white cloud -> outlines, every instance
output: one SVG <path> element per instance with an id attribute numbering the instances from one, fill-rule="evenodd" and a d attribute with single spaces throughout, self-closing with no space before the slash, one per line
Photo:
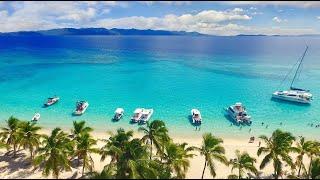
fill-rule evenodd
<path id="1" fill-rule="evenodd" d="M 317 19 L 320 20 L 320 16 L 317 16 Z"/>
<path id="2" fill-rule="evenodd" d="M 236 5 L 260 5 L 264 6 L 268 5 L 279 6 L 286 6 L 302 8 L 319 8 L 320 6 L 320 1 L 221 1 L 221 3 Z"/>
<path id="3" fill-rule="evenodd" d="M 272 20 L 278 23 L 284 22 L 288 22 L 287 21 L 286 19 L 281 19 L 278 17 L 274 17 Z"/>
<path id="4" fill-rule="evenodd" d="M 152 5 L 158 3 L 169 5 L 189 5 L 193 2 L 191 1 L 139 1 L 140 3 L 148 5 Z"/>

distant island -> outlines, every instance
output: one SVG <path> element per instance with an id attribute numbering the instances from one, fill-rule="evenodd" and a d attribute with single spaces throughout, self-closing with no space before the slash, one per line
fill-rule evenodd
<path id="1" fill-rule="evenodd" d="M 175 31 L 157 30 L 153 30 L 149 29 L 145 30 L 133 29 L 120 29 L 114 28 L 110 29 L 102 28 L 78 28 L 80 29 L 72 28 L 62 28 L 60 29 L 43 30 L 35 31 L 24 31 L 14 32 L 0 33 L 0 35 L 10 35 L 17 36 L 22 35 L 35 36 L 50 35 L 54 36 L 63 35 L 114 35 L 118 36 L 135 35 L 151 35 L 180 36 L 207 36 L 207 35 L 196 32 Z"/>
<path id="2" fill-rule="evenodd" d="M 122 29 L 114 28 L 110 29 L 102 28 L 61 28 L 59 29 L 42 30 L 34 31 L 29 31 L 7 32 L 0 33 L 0 36 L 56 36 L 79 35 L 96 35 L 119 36 L 213 36 L 220 36 L 218 35 L 213 35 L 205 34 L 197 32 L 175 31 L 164 30 L 140 29 L 133 29 L 135 28 L 127 29 Z M 291 36 L 297 37 L 306 36 L 320 36 L 319 34 L 313 34 L 291 35 L 281 35 L 273 34 L 275 35 L 255 34 L 240 34 L 232 36 L 243 37 L 271 37 L 282 36 L 286 37 Z"/>

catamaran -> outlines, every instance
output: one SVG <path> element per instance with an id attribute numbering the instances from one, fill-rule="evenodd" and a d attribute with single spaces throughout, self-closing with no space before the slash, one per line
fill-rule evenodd
<path id="1" fill-rule="evenodd" d="M 153 113 L 153 109 L 143 109 L 142 114 L 139 120 L 140 123 L 146 123 L 151 117 Z"/>
<path id="2" fill-rule="evenodd" d="M 131 119 L 131 121 L 135 123 L 139 122 L 140 117 L 141 119 L 143 108 L 138 108 L 136 109 L 135 109 L 134 113 Z"/>
<path id="3" fill-rule="evenodd" d="M 114 114 L 113 120 L 117 120 L 117 121 L 121 119 L 123 115 L 124 111 L 124 109 L 122 108 L 117 108 L 115 111 L 115 116 Z"/>
<path id="4" fill-rule="evenodd" d="M 55 97 L 50 97 L 48 98 L 46 103 L 43 105 L 46 107 L 50 106 L 58 102 L 60 98 L 57 96 L 53 96 Z"/>
<path id="5" fill-rule="evenodd" d="M 197 109 L 192 109 L 191 112 L 193 124 L 201 124 L 202 120 L 201 114 L 199 110 Z"/>
<path id="6" fill-rule="evenodd" d="M 76 104 L 76 108 L 73 114 L 76 115 L 81 115 L 85 112 L 89 105 L 90 104 L 86 101 L 78 101 Z"/>
<path id="7" fill-rule="evenodd" d="M 226 107 L 226 111 L 231 118 L 238 124 L 244 123 L 251 124 L 251 116 L 248 115 L 246 110 L 245 106 L 242 105 L 242 103 L 238 102 L 233 105 L 232 105 L 227 108 Z"/>
<path id="8" fill-rule="evenodd" d="M 274 98 L 287 101 L 302 103 L 306 104 L 310 104 L 312 100 L 312 95 L 309 90 L 298 88 L 293 87 L 293 85 L 298 73 L 301 67 L 301 65 L 308 49 L 308 46 L 306 46 L 306 48 L 301 58 L 298 62 L 299 62 L 299 64 L 293 78 L 291 82 L 290 89 L 288 90 L 281 91 L 277 91 L 272 94 L 272 98 Z"/>

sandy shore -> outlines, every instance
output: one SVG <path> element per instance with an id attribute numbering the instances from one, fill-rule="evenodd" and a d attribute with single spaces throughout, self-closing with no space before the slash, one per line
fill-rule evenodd
<path id="1" fill-rule="evenodd" d="M 6 178 L 4 179 L 15 178 L 26 178 L 30 179 L 35 178 L 45 178 L 40 170 L 33 170 L 33 167 L 27 164 L 28 161 L 25 159 L 29 157 L 29 152 L 22 150 L 18 152 L 18 158 L 14 159 L 10 157 L 4 155 L 5 151 L 1 149 L 0 154 L 0 178 Z M 247 139 L 233 139 L 223 138 L 224 140 L 223 146 L 225 147 L 226 151 L 226 155 L 228 159 L 235 158 L 235 150 L 238 149 L 241 151 L 246 151 L 252 156 L 257 158 L 257 162 L 256 167 L 259 167 L 260 163 L 262 160 L 263 156 L 257 157 L 257 153 L 259 140 L 258 139 L 253 143 L 249 143 Z M 204 157 L 195 152 L 196 156 L 190 161 L 191 165 L 189 170 L 187 174 L 187 178 L 201 178 L 201 176 L 204 164 Z M 201 135 L 200 133 L 199 136 L 191 138 L 189 137 L 181 137 L 171 136 L 175 142 L 187 142 L 191 146 L 200 146 L 202 142 Z M 216 178 L 225 178 L 231 174 L 231 167 L 228 167 L 216 161 L 216 170 L 217 174 Z M 81 177 L 81 167 L 73 168 L 71 172 L 65 172 L 61 174 L 60 178 L 77 178 Z M 107 159 L 103 162 L 100 162 L 100 156 L 96 154 L 92 154 L 95 164 L 95 171 L 102 171 L 103 167 L 111 160 Z M 109 136 L 104 132 L 93 132 L 94 137 L 98 139 L 107 139 Z M 273 171 L 272 164 L 269 164 L 263 171 L 263 175 L 270 175 Z M 207 167 L 204 178 L 213 178 L 210 174 L 209 169 Z M 104 145 L 102 141 L 98 141 L 97 147 L 100 147 Z M 135 137 L 141 137 L 142 134 L 135 132 Z M 50 130 L 43 130 L 43 133 L 50 134 Z M 306 162 L 308 162 L 307 157 L 305 157 Z M 69 132 L 66 128 L 66 132 Z M 48 178 L 52 178 L 50 175 Z"/>

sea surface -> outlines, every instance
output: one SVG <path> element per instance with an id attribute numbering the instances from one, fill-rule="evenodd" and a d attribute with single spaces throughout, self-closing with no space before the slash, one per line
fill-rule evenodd
<path id="1" fill-rule="evenodd" d="M 122 127 L 126 129 L 137 129 L 139 125 L 130 123 L 130 119 L 136 107 L 154 108 L 154 113 L 151 120 L 160 119 L 165 121 L 171 134 L 179 136 L 198 136 L 205 132 L 211 132 L 216 135 L 224 137 L 248 137 L 252 135 L 270 134 L 273 130 L 280 128 L 291 132 L 297 136 L 301 135 L 310 138 L 320 139 L 320 128 L 315 127 L 320 121 L 320 37 L 198 37 L 176 36 L 16 36 L 0 36 L 0 126 L 4 125 L 6 120 L 12 115 L 25 120 L 30 120 L 37 111 L 42 115 L 38 125 L 48 128 L 58 127 L 71 128 L 73 120 L 84 120 L 98 131 L 107 131 Z M 309 49 L 304 60 L 302 70 L 295 83 L 295 87 L 310 89 L 314 96 L 312 104 L 308 106 L 271 100 L 271 94 L 276 90 L 287 90 L 294 73 L 289 74 L 288 79 L 282 80 L 301 56 L 307 43 Z M 253 122 L 251 126 L 235 126 L 224 114 L 224 108 L 237 102 L 242 102 L 247 108 Z M 78 117 L 71 116 L 77 100 L 87 100 L 90 104 L 85 114 Z M 191 108 L 198 108 L 201 112 L 204 121 L 200 127 L 196 127 L 191 124 L 189 119 Z M 60 96 L 60 102 L 48 108 L 42 108 L 43 104 L 48 97 L 55 95 Z M 116 107 L 122 107 L 125 111 L 124 117 L 118 122 L 111 121 Z"/>

